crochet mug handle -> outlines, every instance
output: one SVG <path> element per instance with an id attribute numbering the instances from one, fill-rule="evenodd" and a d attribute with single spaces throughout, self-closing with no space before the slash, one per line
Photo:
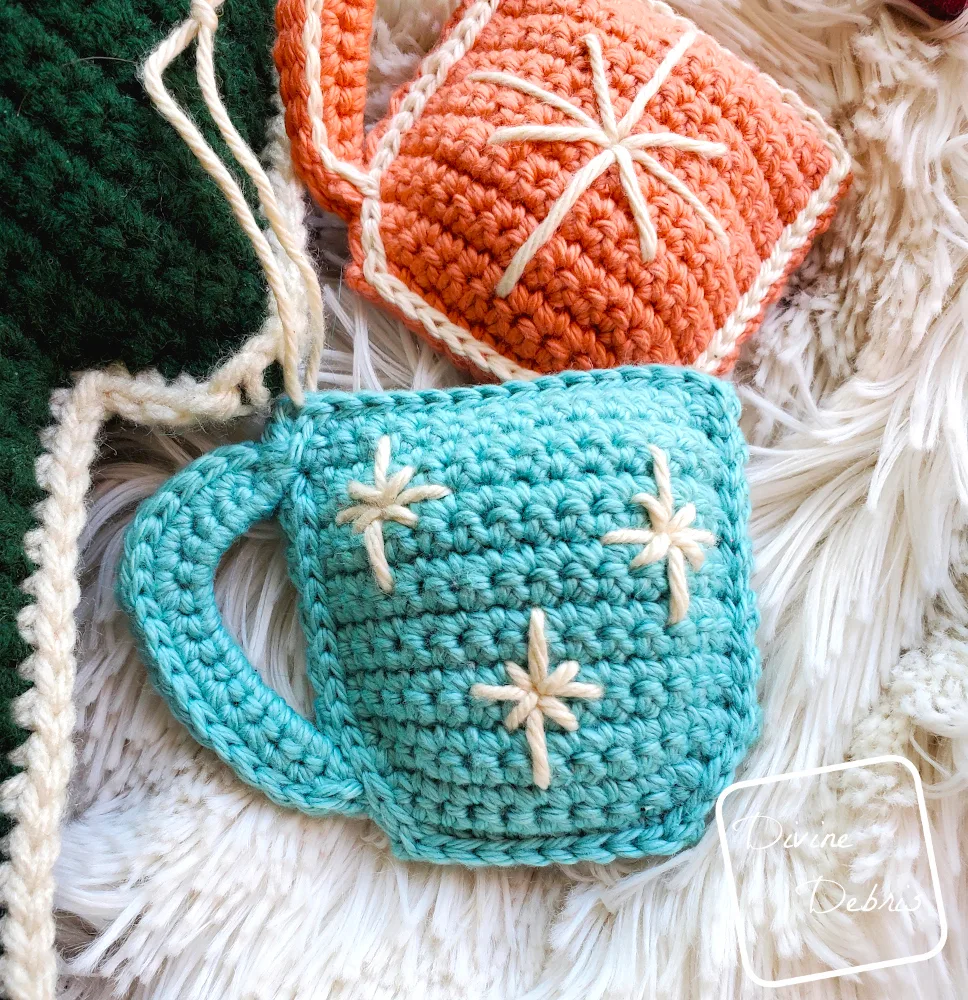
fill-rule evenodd
<path id="1" fill-rule="evenodd" d="M 373 184 L 364 168 L 364 109 L 366 103 L 371 34 L 375 0 L 278 0 L 276 11 L 277 40 L 274 51 L 293 162 L 298 173 L 322 208 L 337 213 L 349 222 L 359 215 L 364 193 L 371 192 Z"/>
<path id="2" fill-rule="evenodd" d="M 267 686 L 226 629 L 215 601 L 214 578 L 218 564 L 229 546 L 256 522 L 274 516 L 283 488 L 277 480 L 268 482 L 259 477 L 259 445 L 250 443 L 223 447 L 206 454 L 176 474 L 161 490 L 142 504 L 126 536 L 118 579 L 118 599 L 133 623 L 151 679 L 176 716 L 201 744 L 213 750 L 243 781 L 263 791 L 273 802 L 312 814 L 361 813 L 363 792 L 332 740 L 293 710 L 278 693 Z"/>

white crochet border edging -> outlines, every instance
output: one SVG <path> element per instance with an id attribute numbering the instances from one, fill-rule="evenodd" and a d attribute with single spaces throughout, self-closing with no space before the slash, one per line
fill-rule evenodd
<path id="1" fill-rule="evenodd" d="M 34 650 L 19 670 L 33 686 L 13 703 L 14 720 L 31 734 L 11 757 L 23 770 L 0 787 L 0 806 L 15 824 L 7 842 L 9 860 L 3 865 L 0 896 L 7 911 L 0 927 L 0 987 L 11 1000 L 54 1000 L 57 965 L 54 947 L 53 866 L 59 852 L 59 833 L 73 760 L 75 612 L 81 591 L 77 579 L 78 541 L 86 520 L 85 501 L 101 428 L 113 415 L 151 425 L 186 426 L 205 418 L 227 420 L 251 410 L 243 402 L 241 387 L 258 377 L 274 357 L 278 320 L 271 318 L 272 330 L 256 336 L 206 384 L 186 379 L 167 385 L 155 374 L 134 377 L 126 373 L 91 371 L 81 374 L 72 388 L 55 391 L 51 405 L 55 423 L 44 435 L 46 450 L 37 461 L 37 480 L 49 495 L 37 508 L 38 527 L 27 533 L 24 546 L 37 569 L 23 586 L 34 599 L 17 617 L 21 633 Z M 225 375 L 233 375 L 234 387 L 225 386 Z"/>
<path id="2" fill-rule="evenodd" d="M 54 425 L 41 435 L 45 451 L 36 463 L 37 482 L 49 494 L 36 508 L 38 526 L 27 534 L 24 547 L 37 569 L 22 586 L 35 600 L 18 615 L 19 629 L 33 651 L 19 671 L 33 686 L 12 704 L 14 719 L 31 735 L 10 757 L 23 770 L 0 787 L 0 807 L 15 823 L 7 843 L 8 860 L 0 869 L 0 901 L 7 910 L 0 924 L 0 994 L 13 1000 L 55 1000 L 57 969 L 55 938 L 53 868 L 59 853 L 60 834 L 73 758 L 73 747 L 76 610 L 80 594 L 77 572 L 79 539 L 86 520 L 85 501 L 102 426 L 114 416 L 146 426 L 185 427 L 204 421 L 227 421 L 268 406 L 269 396 L 262 374 L 278 358 L 287 370 L 287 385 L 299 387 L 292 338 L 310 330 L 312 344 L 305 380 L 312 379 L 323 345 L 311 328 L 322 321 L 322 297 L 311 286 L 305 270 L 304 190 L 294 175 L 281 113 L 269 126 L 270 143 L 265 155 L 272 165 L 269 177 L 258 165 L 260 186 L 272 184 L 271 198 L 261 197 L 270 233 L 258 232 L 274 268 L 264 325 L 203 382 L 184 375 L 169 384 L 155 371 L 133 376 L 122 369 L 82 372 L 72 388 L 55 391 L 51 403 Z M 211 151 L 189 120 L 193 151 L 209 172 L 223 172 L 229 186 L 238 186 L 223 165 L 204 162 Z M 184 23 L 169 38 L 192 35 Z M 152 55 L 172 56 L 168 41 Z M 145 81 L 165 96 L 159 73 L 155 82 Z M 200 62 L 211 62 L 211 38 L 206 56 L 200 54 Z M 195 2 L 204 17 L 206 5 Z"/>
<path id="3" fill-rule="evenodd" d="M 18 627 L 33 651 L 19 670 L 33 686 L 11 706 L 15 720 L 31 735 L 10 757 L 23 770 L 0 787 L 0 807 L 15 823 L 7 843 L 8 860 L 0 869 L 0 901 L 7 909 L 0 925 L 0 991 L 13 1000 L 54 1000 L 56 983 L 53 867 L 59 852 L 59 832 L 72 764 L 75 614 L 80 592 L 77 573 L 79 537 L 85 522 L 85 500 L 102 425 L 114 415 L 148 426 L 184 427 L 205 420 L 229 420 L 269 403 L 262 373 L 277 358 L 282 363 L 286 392 L 299 403 L 304 385 L 313 386 L 323 348 L 324 322 L 321 288 L 306 251 L 304 190 L 294 175 L 282 113 L 270 123 L 266 168 L 236 130 L 219 92 L 213 57 L 221 0 L 193 0 L 189 17 L 173 28 L 148 56 L 141 71 L 148 96 L 217 185 L 251 243 L 268 283 L 267 317 L 259 331 L 202 383 L 185 375 L 168 384 L 155 372 L 134 376 L 122 370 L 82 372 L 72 388 L 55 392 L 51 402 L 55 424 L 41 436 L 46 449 L 35 465 L 38 483 L 49 495 L 36 508 L 38 526 L 25 536 L 25 549 L 37 569 L 22 586 L 35 600 L 18 615 Z M 255 185 L 267 229 L 257 221 L 235 177 L 165 87 L 164 72 L 193 42 L 197 42 L 196 73 L 204 104 L 237 163 Z M 306 355 L 303 384 L 299 368 Z"/>
<path id="4" fill-rule="evenodd" d="M 0 959 L 0 983 L 9 997 L 43 1000 L 54 997 L 55 976 L 52 866 L 59 850 L 59 831 L 72 761 L 74 617 L 80 589 L 76 577 L 78 538 L 84 519 L 84 502 L 97 433 L 103 418 L 101 395 L 83 378 L 72 392 L 53 401 L 52 408 L 62 428 L 48 442 L 48 452 L 37 461 L 37 481 L 51 493 L 38 510 L 39 527 L 25 537 L 26 554 L 39 567 L 23 587 L 36 599 L 17 616 L 22 637 L 35 649 L 19 670 L 33 686 L 12 704 L 14 721 L 32 733 L 10 758 L 24 770 L 5 782 L 0 790 L 0 805 L 15 824 L 8 838 L 0 895 L 6 910 L 0 933 L 4 955 Z"/>
<path id="5" fill-rule="evenodd" d="M 446 78 L 451 66 L 471 48 L 502 0 L 476 0 L 457 23 L 447 40 L 424 59 L 417 77 L 380 140 L 363 183 L 356 184 L 363 197 L 361 212 L 361 242 L 364 278 L 380 297 L 412 322 L 421 324 L 431 338 L 445 346 L 450 352 L 502 380 L 535 378 L 539 374 L 509 359 L 442 314 L 390 272 L 381 233 L 382 203 L 379 195 L 383 175 L 399 153 L 402 135 L 418 121 L 426 104 Z M 690 366 L 712 374 L 719 372 L 725 360 L 734 352 L 749 322 L 757 316 L 771 290 L 784 276 L 795 254 L 805 246 L 822 215 L 831 207 L 851 168 L 850 156 L 837 132 L 790 90 L 780 87 L 771 77 L 754 70 L 776 87 L 782 99 L 819 131 L 831 156 L 831 167 L 794 221 L 785 227 L 752 285 L 741 297 L 732 314 L 713 335 L 704 350 Z M 672 17 L 694 31 L 694 25 L 657 0 L 645 0 L 655 10 Z M 311 58 L 306 60 L 306 76 L 310 95 L 318 84 L 312 78 L 318 68 Z M 318 0 L 306 0 L 307 24 L 317 15 Z M 309 108 L 316 136 L 315 119 L 321 120 L 321 108 Z M 324 146 L 316 146 L 327 165 L 332 152 Z"/>

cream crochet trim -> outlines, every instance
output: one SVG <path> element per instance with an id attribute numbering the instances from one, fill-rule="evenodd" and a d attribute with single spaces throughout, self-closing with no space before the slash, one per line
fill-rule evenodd
<path id="1" fill-rule="evenodd" d="M 101 426 L 114 415 L 144 424 L 189 425 L 206 418 L 226 420 L 246 412 L 241 388 L 275 356 L 265 350 L 267 337 L 260 334 L 206 384 L 183 380 L 167 386 L 156 376 L 133 377 L 125 373 L 86 372 L 71 389 L 56 392 L 51 403 L 55 424 L 46 434 L 47 451 L 37 462 L 37 482 L 50 494 L 37 508 L 39 526 L 25 537 L 26 551 L 38 568 L 23 587 L 35 599 L 17 617 L 21 632 L 34 651 L 21 666 L 21 674 L 34 685 L 13 705 L 16 722 L 32 733 L 13 758 L 24 769 L 0 788 L 0 805 L 16 824 L 9 837 L 0 891 L 7 911 L 0 928 L 3 956 L 0 960 L 0 985 L 11 1000 L 54 1000 L 56 977 L 53 906 L 54 884 L 52 869 L 59 851 L 59 833 L 73 757 L 72 745 L 75 626 L 74 616 L 80 592 L 77 576 L 78 540 L 86 518 L 85 503 Z M 226 370 L 248 369 L 232 388 L 223 385 Z"/>
<path id="2" fill-rule="evenodd" d="M 21 633 L 34 650 L 19 669 L 32 686 L 13 706 L 14 718 L 32 734 L 11 757 L 23 770 L 0 787 L 0 807 L 16 822 L 7 842 L 8 861 L 0 870 L 0 900 L 7 910 L 0 927 L 0 993 L 14 1000 L 55 1000 L 56 980 L 53 867 L 57 857 L 72 761 L 75 616 L 80 590 L 77 578 L 78 541 L 86 519 L 85 502 L 102 424 L 116 416 L 147 426 L 185 427 L 205 420 L 226 421 L 267 405 L 270 397 L 262 376 L 273 360 L 282 362 L 287 392 L 299 401 L 304 385 L 314 384 L 323 345 L 323 308 L 318 279 L 304 251 L 304 192 L 294 177 L 281 113 L 271 126 L 271 178 L 234 128 L 218 92 L 214 70 L 214 37 L 221 0 L 194 0 L 190 18 L 175 28 L 148 58 L 143 73 L 145 87 L 159 111 L 171 122 L 226 197 L 262 264 L 270 289 L 270 315 L 259 332 L 203 382 L 184 376 L 168 384 L 156 372 L 133 376 L 122 369 L 82 373 L 70 389 L 58 390 L 52 397 L 53 426 L 42 436 L 46 450 L 36 464 L 37 481 L 49 495 L 37 508 L 38 527 L 27 534 L 24 547 L 37 569 L 23 587 L 35 600 L 17 617 Z M 163 71 L 197 38 L 197 75 L 205 103 L 233 155 L 255 184 L 269 231 L 262 231 L 232 174 L 164 87 Z"/>

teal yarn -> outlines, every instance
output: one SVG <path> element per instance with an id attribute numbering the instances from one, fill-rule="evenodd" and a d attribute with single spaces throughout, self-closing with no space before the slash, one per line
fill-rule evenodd
<path id="1" fill-rule="evenodd" d="M 756 614 L 747 533 L 748 501 L 738 403 L 730 386 L 689 369 L 653 367 L 550 376 L 527 382 L 423 392 L 311 394 L 302 410 L 280 402 L 261 442 L 221 447 L 184 469 L 141 506 L 127 536 L 117 584 L 154 684 L 195 737 L 276 803 L 314 814 L 367 814 L 385 830 L 397 855 L 405 859 L 478 865 L 540 865 L 672 854 L 702 836 L 708 812 L 758 732 Z M 220 622 L 212 581 L 221 555 L 252 523 L 271 516 L 282 522 L 307 642 L 307 669 L 316 694 L 315 725 L 300 716 L 264 683 Z M 688 609 L 671 625 L 671 555 L 632 567 L 644 545 L 604 540 L 612 532 L 650 527 L 639 496 L 662 494 L 657 451 L 667 459 L 676 510 L 688 508 L 698 532 L 715 535 L 698 570 L 687 563 Z M 575 726 L 543 700 L 539 711 L 551 779 L 540 788 L 533 720 L 514 728 L 510 713 L 520 702 L 483 697 L 532 667 L 527 641 L 534 608 L 545 617 L 549 672 L 570 668 L 582 694 L 562 694 Z M 377 453 L 389 437 L 388 489 L 400 495 L 377 526 L 390 576 L 381 583 L 374 540 L 347 511 L 378 481 Z"/>

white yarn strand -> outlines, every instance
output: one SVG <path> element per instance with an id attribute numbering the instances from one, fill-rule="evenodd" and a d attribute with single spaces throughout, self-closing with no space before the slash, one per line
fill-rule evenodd
<path id="1" fill-rule="evenodd" d="M 221 98 L 215 76 L 214 43 L 218 22 L 217 8 L 224 0 L 193 0 L 192 15 L 198 22 L 196 72 L 204 102 L 223 139 L 237 161 L 256 186 L 262 211 L 283 250 L 296 267 L 302 280 L 308 303 L 311 324 L 310 339 L 314 359 L 324 347 L 325 321 L 321 290 L 316 272 L 295 236 L 285 215 L 281 210 L 273 187 L 258 158 L 237 131 Z M 287 360 L 290 367 L 298 365 L 303 352 L 298 339 L 289 342 L 287 332 Z M 317 370 L 311 358 L 306 371 L 305 386 L 310 389 L 315 385 Z M 291 388 L 295 375 L 293 370 L 287 388 Z"/>
<path id="2" fill-rule="evenodd" d="M 237 182 L 195 125 L 168 92 L 163 77 L 168 67 L 199 35 L 198 78 L 206 105 L 228 144 L 256 184 L 261 197 L 265 190 L 270 190 L 270 202 L 262 206 L 277 237 L 299 268 L 307 288 L 318 335 L 322 322 L 322 307 L 315 275 L 282 219 L 263 171 L 232 125 L 218 94 L 214 76 L 213 38 L 218 25 L 218 10 L 224 0 L 193 0 L 190 18 L 174 29 L 146 60 L 142 75 L 145 88 L 158 110 L 178 132 L 201 165 L 216 183 L 228 202 L 236 219 L 248 237 L 264 271 L 278 311 L 281 327 L 279 358 L 282 364 L 286 391 L 298 406 L 303 400 L 303 390 L 299 375 L 302 349 L 296 310 L 284 275 Z"/>
<path id="3" fill-rule="evenodd" d="M 690 603 L 688 581 L 685 569 L 686 559 L 697 572 L 704 563 L 705 555 L 701 547 L 714 545 L 718 542 L 712 532 L 692 527 L 696 514 L 695 506 L 690 502 L 675 510 L 671 484 L 671 476 L 665 452 L 653 444 L 648 446 L 653 459 L 653 472 L 658 496 L 640 492 L 632 497 L 633 502 L 644 507 L 650 517 L 650 529 L 631 528 L 615 529 L 601 538 L 602 545 L 623 544 L 638 544 L 644 547 L 630 562 L 629 569 L 633 570 L 666 559 L 670 594 L 669 624 L 675 624 L 685 619 Z"/>
<path id="4" fill-rule="evenodd" d="M 519 281 L 524 271 L 540 248 L 552 237 L 579 199 L 592 184 L 616 162 L 616 155 L 612 150 L 601 152 L 572 175 L 564 191 L 556 200 L 544 219 L 519 248 L 495 288 L 495 294 L 502 298 L 507 297 Z M 492 137 L 492 141 L 503 141 Z"/>
<path id="5" fill-rule="evenodd" d="M 383 527 L 386 522 L 395 522 L 413 529 L 418 523 L 418 515 L 409 508 L 411 504 L 429 500 L 441 499 L 452 492 L 449 488 L 434 483 L 406 488 L 416 472 L 412 467 L 406 466 L 388 478 L 388 472 L 391 456 L 391 441 L 388 435 L 379 439 L 374 458 L 373 485 L 351 480 L 347 486 L 348 497 L 360 503 L 338 511 L 336 524 L 352 523 L 354 532 L 362 533 L 370 564 L 379 587 L 386 593 L 392 593 L 394 583 L 384 547 Z"/>

